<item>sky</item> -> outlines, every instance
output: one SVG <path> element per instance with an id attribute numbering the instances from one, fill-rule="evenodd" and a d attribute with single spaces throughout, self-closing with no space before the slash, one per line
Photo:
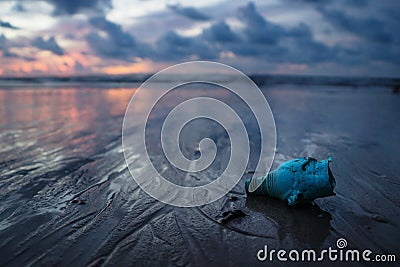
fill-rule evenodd
<path id="1" fill-rule="evenodd" d="M 238 0 L 168 1 L 142 0 L 0 0 L 0 76 L 62 76 L 104 74 L 114 75 L 134 73 L 152 73 L 174 64 L 195 60 L 208 60 L 228 64 L 246 73 L 297 74 L 339 76 L 400 77 L 400 1 L 396 0 L 256 0 L 247 2 Z"/>

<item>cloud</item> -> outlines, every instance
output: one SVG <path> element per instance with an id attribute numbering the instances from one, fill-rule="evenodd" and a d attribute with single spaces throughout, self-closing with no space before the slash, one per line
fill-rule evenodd
<path id="1" fill-rule="evenodd" d="M 0 50 L 2 51 L 7 48 L 7 39 L 2 33 L 0 36 Z"/>
<path id="2" fill-rule="evenodd" d="M 17 27 L 8 22 L 5 21 L 1 21 L 0 19 L 0 27 L 5 28 L 16 30 L 21 29 Z"/>
<path id="3" fill-rule="evenodd" d="M 165 34 L 157 41 L 156 45 L 158 54 L 161 59 L 165 59 L 170 60 L 188 57 L 191 53 L 198 51 L 193 51 L 189 48 L 192 46 L 193 42 L 192 38 L 184 37 L 175 32 L 171 31 Z"/>
<path id="4" fill-rule="evenodd" d="M 399 4 L 395 1 L 370 1 L 366 0 L 346 1 L 342 0 L 340 1 L 318 1 L 314 2 L 314 10 L 318 12 L 322 15 L 321 21 L 327 22 L 334 27 L 332 33 L 340 38 L 346 34 L 350 34 L 355 37 L 349 41 L 337 41 L 336 45 L 330 48 L 328 52 L 332 55 L 329 60 L 331 64 L 341 65 L 345 67 L 360 66 L 364 67 L 378 62 L 378 64 L 391 64 L 396 65 L 400 64 L 400 38 L 397 33 L 399 26 Z"/>
<path id="5" fill-rule="evenodd" d="M 206 15 L 197 9 L 193 7 L 183 7 L 179 5 L 168 5 L 168 8 L 175 12 L 175 13 L 186 17 L 195 20 L 202 21 L 206 21 L 210 19 L 210 17 Z"/>
<path id="6" fill-rule="evenodd" d="M 27 62 L 30 62 L 36 60 L 32 57 L 28 56 L 21 56 L 17 54 L 12 52 L 9 50 L 10 48 L 18 46 L 23 47 L 23 46 L 16 44 L 10 40 L 6 38 L 2 33 L 0 36 L 0 44 L 1 58 L 6 59 L 4 58 L 15 59 L 21 59 Z"/>
<path id="7" fill-rule="evenodd" d="M 223 21 L 213 23 L 211 26 L 203 30 L 201 34 L 193 37 L 185 37 L 173 31 L 169 31 L 156 42 L 155 51 L 157 51 L 155 60 L 166 60 L 168 61 L 188 59 L 200 59 L 205 60 L 218 59 L 220 54 L 226 54 L 231 52 L 238 57 L 251 58 L 272 63 L 283 63 L 314 64 L 334 60 L 342 53 L 340 49 L 335 47 L 330 47 L 314 39 L 313 33 L 307 24 L 301 23 L 294 27 L 286 28 L 269 21 L 260 14 L 253 2 L 238 8 L 238 16 L 244 24 L 242 28 L 237 29 L 233 31 L 228 24 Z"/>
<path id="8" fill-rule="evenodd" d="M 383 4 L 377 2 L 364 0 L 355 0 L 351 3 L 344 0 L 333 1 L 289 0 L 271 5 L 263 3 L 260 7 L 253 3 L 227 5 L 226 9 L 219 8 L 227 2 L 206 8 L 213 13 L 204 13 L 199 9 L 174 5 L 128 22 L 119 16 L 120 11 L 114 10 L 106 16 L 104 11 L 111 5 L 112 0 L 44 0 L 54 5 L 55 9 L 51 15 L 69 15 L 89 11 L 84 17 L 73 17 L 51 18 L 56 21 L 57 28 L 46 30 L 47 35 L 54 36 L 47 39 L 30 37 L 24 37 L 25 31 L 21 31 L 21 35 L 6 39 L 5 35 L 0 35 L 0 50 L 3 58 L 21 57 L 34 50 L 19 51 L 31 46 L 60 55 L 66 53 L 57 43 L 58 38 L 67 39 L 80 46 L 82 35 L 89 49 L 84 51 L 85 59 L 70 65 L 75 67 L 75 72 L 89 71 L 91 62 L 95 67 L 144 60 L 173 63 L 185 60 L 217 60 L 246 69 L 258 70 L 258 66 L 264 66 L 264 70 L 272 70 L 277 66 L 293 65 L 316 69 L 329 66 L 343 72 L 358 68 L 368 69 L 368 66 L 395 66 L 400 64 L 400 38 L 397 32 L 399 22 L 398 9 L 394 8 L 395 2 Z M 0 26 L 9 28 L 16 27 L 9 23 L 0 21 Z M 69 22 L 78 19 L 79 25 L 74 28 Z M 60 32 L 60 25 L 68 24 L 67 30 Z M 284 10 L 285 16 L 278 16 Z M 91 55 L 98 56 L 93 61 Z"/>
<path id="9" fill-rule="evenodd" d="M 348 1 L 346 0 L 346 4 L 350 6 L 357 7 L 365 7 L 369 5 L 368 0 L 356 0 Z"/>
<path id="10" fill-rule="evenodd" d="M 160 38 L 156 43 L 156 53 L 152 55 L 158 60 L 165 60 L 169 61 L 173 60 L 194 59 L 198 59 L 209 60 L 217 58 L 218 54 L 217 50 L 210 46 L 200 37 L 185 37 L 180 35 L 173 31 L 169 31 Z"/>
<path id="11" fill-rule="evenodd" d="M 2 53 L 2 57 L 5 58 L 17 58 L 18 56 L 18 55 L 9 51 L 9 49 L 10 45 L 8 40 L 3 34 L 1 35 L 0 36 L 0 50 Z"/>
<path id="12" fill-rule="evenodd" d="M 341 58 L 343 63 L 354 65 L 363 65 L 368 64 L 372 62 L 379 62 L 379 64 L 391 64 L 399 66 L 400 64 L 400 50 L 399 46 L 394 45 L 390 45 L 379 43 L 372 43 L 360 42 L 350 48 L 342 49 L 343 54 Z"/>
<path id="13" fill-rule="evenodd" d="M 370 52 L 370 46 L 365 46 L 361 51 L 339 45 L 328 45 L 314 38 L 314 33 L 308 24 L 301 23 L 291 27 L 284 27 L 268 20 L 257 9 L 253 2 L 237 8 L 237 16 L 243 23 L 242 27 L 233 29 L 224 21 L 213 22 L 208 28 L 203 29 L 201 33 L 195 36 L 184 36 L 175 31 L 170 30 L 157 38 L 155 42 L 145 43 L 140 42 L 135 36 L 123 29 L 121 25 L 108 20 L 103 16 L 97 16 L 88 20 L 94 29 L 86 36 L 86 40 L 94 53 L 101 58 L 129 62 L 136 61 L 138 57 L 155 61 L 172 62 L 187 60 L 221 60 L 220 55 L 233 55 L 239 62 L 241 58 L 257 60 L 257 62 L 301 64 L 307 64 L 312 65 L 329 62 L 334 62 L 338 64 L 359 64 L 367 59 L 364 53 L 371 53 L 370 57 L 379 58 L 386 60 L 388 53 L 384 52 Z"/>
<path id="14" fill-rule="evenodd" d="M 367 7 L 369 3 L 368 0 L 350 0 L 352 1 L 344 0 L 286 0 L 292 4 L 294 3 L 305 4 L 310 4 L 316 6 L 325 6 L 333 4 L 337 5 L 341 5 L 345 6 L 354 7 L 360 8 Z"/>
<path id="15" fill-rule="evenodd" d="M 203 33 L 204 38 L 210 41 L 213 41 L 222 43 L 238 41 L 240 39 L 230 28 L 225 22 L 219 22 L 214 24 L 210 27 L 204 30 Z"/>
<path id="16" fill-rule="evenodd" d="M 337 9 L 330 9 L 321 7 L 317 9 L 321 12 L 321 13 L 331 24 L 340 29 L 351 33 L 357 36 L 364 38 L 368 41 L 383 43 L 390 43 L 393 41 L 393 37 L 390 32 L 386 31 L 385 25 L 382 21 L 372 17 L 364 18 L 359 18 L 349 15 L 344 12 Z"/>
<path id="17" fill-rule="evenodd" d="M 85 70 L 85 68 L 79 61 L 75 61 L 74 66 L 74 70 L 79 73 L 80 73 Z"/>
<path id="18" fill-rule="evenodd" d="M 20 58 L 18 55 L 7 50 L 3 50 L 3 57 L 8 58 Z M 25 59 L 30 59 L 28 58 L 27 58 Z"/>
<path id="19" fill-rule="evenodd" d="M 86 10 L 87 12 L 88 10 L 95 11 L 103 11 L 108 8 L 112 8 L 112 1 L 110 0 L 45 0 L 49 3 L 53 5 L 55 9 L 54 12 L 55 15 L 72 15 Z"/>
<path id="20" fill-rule="evenodd" d="M 86 39 L 89 45 L 99 57 L 112 58 L 123 60 L 132 61 L 136 57 L 146 57 L 151 52 L 151 48 L 137 41 L 134 36 L 124 31 L 120 25 L 107 20 L 106 18 L 99 16 L 90 19 L 90 24 L 100 31 L 93 31 L 86 36 Z"/>
<path id="21" fill-rule="evenodd" d="M 239 17 L 247 26 L 244 32 L 247 37 L 249 42 L 268 44 L 276 44 L 279 38 L 283 37 L 284 29 L 280 26 L 269 22 L 256 10 L 256 6 L 251 2 L 244 6 L 238 8 Z"/>
<path id="22" fill-rule="evenodd" d="M 220 54 L 231 52 L 240 57 L 256 58 L 270 62 L 317 63 L 332 60 L 340 50 L 331 48 L 324 44 L 315 40 L 310 27 L 303 23 L 291 28 L 286 28 L 266 20 L 258 11 L 252 2 L 244 6 L 238 8 L 238 16 L 244 23 L 244 28 L 233 31 L 227 23 L 223 21 L 212 23 L 210 27 L 203 30 L 201 34 L 189 37 L 181 35 L 174 31 L 168 31 L 158 38 L 154 44 L 139 43 L 133 35 L 123 30 L 121 26 L 106 19 L 102 16 L 91 18 L 90 23 L 96 30 L 85 36 L 88 43 L 98 57 L 127 61 L 131 61 L 138 57 L 161 61 L 175 61 L 199 59 L 204 60 L 213 60 L 218 59 Z"/>
<path id="23" fill-rule="evenodd" d="M 46 41 L 44 38 L 40 37 L 35 38 L 32 42 L 31 45 L 39 49 L 49 51 L 56 55 L 62 55 L 64 54 L 64 50 L 58 45 L 53 35 L 52 37 L 49 37 Z"/>
<path id="24" fill-rule="evenodd" d="M 13 6 L 12 10 L 18 12 L 25 12 L 27 11 L 22 2 L 20 1 L 19 1 Z"/>
<path id="25" fill-rule="evenodd" d="M 337 51 L 320 42 L 316 41 L 310 28 L 307 24 L 303 23 L 291 28 L 285 28 L 264 18 L 258 11 L 254 3 L 250 3 L 245 6 L 238 8 L 238 14 L 246 26 L 243 31 L 245 37 L 244 42 L 238 43 L 231 47 L 231 50 L 238 55 L 249 57 L 258 57 L 274 62 L 283 63 L 281 62 L 300 63 L 316 63 L 328 61 L 333 59 Z"/>

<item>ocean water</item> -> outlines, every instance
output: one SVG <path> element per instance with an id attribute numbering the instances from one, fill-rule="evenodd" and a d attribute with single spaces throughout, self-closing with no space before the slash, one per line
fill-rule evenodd
<path id="1" fill-rule="evenodd" d="M 398 254 L 400 217 L 399 176 L 400 97 L 397 79 L 367 79 L 267 76 L 253 76 L 267 99 L 275 118 L 277 134 L 277 146 L 273 167 L 293 158 L 309 156 L 319 159 L 334 157 L 331 167 L 336 180 L 335 196 L 316 200 L 315 204 L 298 207 L 287 207 L 285 203 L 264 197 L 245 197 L 243 181 L 251 176 L 260 153 L 258 132 L 253 117 L 248 115 L 248 109 L 224 89 L 202 85 L 191 88 L 183 88 L 159 103 L 148 122 L 149 152 L 155 167 L 169 175 L 172 182 L 193 186 L 209 182 L 223 170 L 229 160 L 229 137 L 223 129 L 209 121 L 200 121 L 183 130 L 181 139 L 183 152 L 189 159 L 198 157 L 197 143 L 204 137 L 209 137 L 216 142 L 218 150 L 217 159 L 207 171 L 198 175 L 189 176 L 172 168 L 163 156 L 159 141 L 159 130 L 167 113 L 182 100 L 202 96 L 215 97 L 232 106 L 244 120 L 250 132 L 251 155 L 247 170 L 236 187 L 224 197 L 211 204 L 195 208 L 176 208 L 162 203 L 150 197 L 137 186 L 126 167 L 121 144 L 122 123 L 127 105 L 145 77 L 86 77 L 74 78 L 0 79 L 0 265 L 17 266 L 31 264 L 54 265 L 88 264 L 123 265 L 146 264 L 163 265 L 206 265 L 259 264 L 255 254 L 266 245 L 271 248 L 323 249 L 335 245 L 338 238 L 345 238 L 350 248 L 369 249 L 375 253 Z M 142 105 L 149 105 L 144 98 L 137 107 L 139 115 Z"/>

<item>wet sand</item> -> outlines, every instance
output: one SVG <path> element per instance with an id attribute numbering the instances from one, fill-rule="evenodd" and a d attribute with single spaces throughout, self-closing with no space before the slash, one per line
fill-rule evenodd
<path id="1" fill-rule="evenodd" d="M 223 198 L 209 205 L 196 208 L 177 208 L 160 203 L 144 193 L 131 178 L 125 163 L 121 143 L 121 127 L 126 107 L 135 90 L 133 84 L 130 88 L 103 88 L 32 88 L 0 90 L 0 266 L 50 265 L 65 266 L 103 265 L 132 266 L 243 266 L 266 265 L 257 261 L 256 253 L 266 245 L 271 248 L 323 249 L 334 245 L 339 237 L 346 238 L 349 248 L 369 249 L 376 253 L 399 254 L 400 226 L 400 169 L 399 162 L 400 142 L 400 95 L 392 93 L 391 88 L 371 87 L 367 88 L 281 85 L 262 87 L 276 119 L 277 145 L 274 168 L 286 160 L 307 155 L 319 159 L 334 157 L 331 167 L 337 183 L 335 196 L 317 200 L 315 204 L 298 207 L 289 207 L 278 201 L 262 197 L 247 197 L 244 193 L 244 181 L 252 175 L 259 152 L 257 133 L 254 120 L 236 99 L 222 90 L 200 89 L 182 90 L 159 106 L 151 117 L 148 125 L 149 151 L 155 166 L 168 173 L 174 182 L 195 185 L 211 181 L 227 165 L 229 143 L 228 136 L 219 126 L 206 121 L 197 121 L 182 132 L 183 154 L 196 159 L 196 145 L 205 135 L 216 140 L 218 150 L 217 159 L 208 171 L 190 177 L 166 166 L 165 158 L 160 154 L 159 128 L 166 113 L 177 101 L 196 96 L 211 95 L 230 103 L 245 119 L 249 130 L 255 134 L 251 137 L 252 153 L 247 171 L 237 186 Z"/>

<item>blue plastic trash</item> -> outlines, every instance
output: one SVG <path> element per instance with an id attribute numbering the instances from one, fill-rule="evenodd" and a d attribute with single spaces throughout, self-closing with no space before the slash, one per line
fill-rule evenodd
<path id="1" fill-rule="evenodd" d="M 292 205 L 310 202 L 317 198 L 320 198 L 335 195 L 334 190 L 336 183 L 329 166 L 331 158 L 319 161 L 313 158 L 306 157 L 289 161 L 282 164 L 275 170 L 269 173 L 264 177 L 259 177 L 246 180 L 245 185 L 246 193 L 249 195 L 263 195 L 280 199 L 287 202 L 289 206 Z"/>

